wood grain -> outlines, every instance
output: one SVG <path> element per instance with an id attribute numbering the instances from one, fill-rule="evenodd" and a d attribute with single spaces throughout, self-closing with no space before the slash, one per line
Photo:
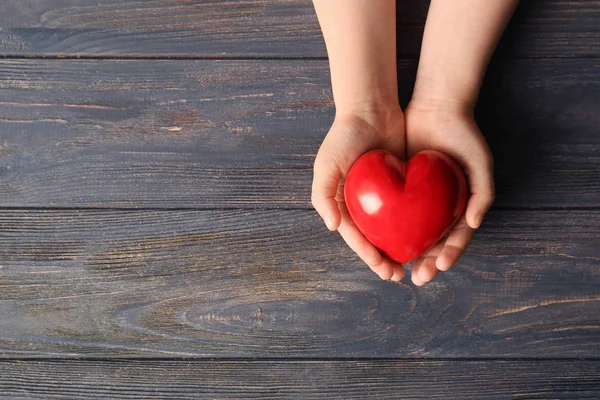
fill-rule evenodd
<path id="1" fill-rule="evenodd" d="M 313 159 L 334 116 L 326 60 L 199 61 L 171 60 L 0 60 L 0 207 L 149 207 L 174 208 L 233 207 L 247 208 L 262 207 L 310 208 L 309 196 Z M 506 60 L 499 58 L 494 63 L 484 87 L 478 113 L 479 122 L 495 154 L 498 195 L 496 205 L 514 207 L 600 206 L 600 116 L 598 112 L 600 84 L 600 61 L 594 59 Z M 399 69 L 402 99 L 409 98 L 415 63 L 401 61 Z"/>
<path id="2" fill-rule="evenodd" d="M 91 56 L 177 56 L 323 57 L 327 54 L 311 2 L 305 0 L 249 1 L 245 0 L 211 1 L 134 0 L 107 0 L 100 2 L 93 0 L 3 0 L 0 4 L 0 54 L 36 56 L 76 55 Z M 522 3 L 500 48 L 501 52 L 519 57 L 542 56 L 600 56 L 600 31 L 597 22 L 600 17 L 600 0 L 531 0 Z M 429 2 L 425 0 L 397 2 L 398 49 L 400 56 L 414 56 L 418 53 Z"/>
<path id="3" fill-rule="evenodd" d="M 175 399 L 209 398 L 214 399 L 236 398 L 253 399 L 382 399 L 399 398 L 422 399 L 499 399 L 516 398 L 539 399 L 557 398 L 564 399 L 597 399 L 600 395 L 600 361 L 569 360 L 559 361 L 472 361 L 450 360 L 438 361 L 392 360 L 284 361 L 216 360 L 148 360 L 86 361 L 61 360 L 57 361 L 0 361 L 0 396 L 23 399 L 43 398 L 56 399 L 76 398 L 95 399 L 148 399 L 152 398 Z"/>
<path id="4" fill-rule="evenodd" d="M 80 210 L 6 210 L 0 212 L 0 357 L 155 357 L 210 356 L 295 357 L 508 357 L 600 357 L 600 262 L 599 211 L 492 211 L 460 264 L 424 288 L 381 281 L 358 261 L 337 235 L 326 231 L 316 213 L 305 210 L 208 210 L 200 211 Z"/>

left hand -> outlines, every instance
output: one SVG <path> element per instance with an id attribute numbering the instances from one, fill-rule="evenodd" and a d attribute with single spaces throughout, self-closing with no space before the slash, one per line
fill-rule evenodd
<path id="1" fill-rule="evenodd" d="M 406 125 L 407 151 L 409 157 L 422 150 L 431 149 L 445 153 L 454 159 L 466 174 L 470 195 L 465 212 L 447 236 L 422 256 L 415 260 L 412 272 L 412 280 L 415 285 L 421 286 L 433 279 L 439 271 L 446 271 L 459 259 L 473 238 L 474 232 L 481 224 L 484 216 L 494 201 L 493 157 L 487 144 L 474 119 L 472 107 L 449 101 L 440 100 L 423 102 L 413 99 L 405 112 Z"/>
<path id="2" fill-rule="evenodd" d="M 314 174 L 311 199 L 314 207 L 330 230 L 337 230 L 352 250 L 383 280 L 400 281 L 404 275 L 404 270 L 401 264 L 380 253 L 362 234 L 354 223 L 347 209 L 343 193 L 343 185 L 347 174 L 352 165 L 361 155 L 370 150 L 384 148 L 401 157 L 405 154 L 405 137 L 404 133 L 405 123 L 403 112 L 397 104 L 373 107 L 376 111 L 354 110 L 350 112 L 336 112 L 336 119 L 320 148 L 314 164 Z"/>

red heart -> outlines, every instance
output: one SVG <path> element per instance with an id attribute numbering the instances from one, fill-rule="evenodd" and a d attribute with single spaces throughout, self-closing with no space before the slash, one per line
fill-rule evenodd
<path id="1" fill-rule="evenodd" d="M 402 161 L 386 150 L 373 150 L 361 156 L 352 166 L 346 178 L 344 193 L 346 204 L 350 214 L 357 227 L 369 241 L 392 259 L 402 263 L 408 262 L 423 254 L 439 241 L 457 221 L 464 209 L 466 201 L 466 184 L 464 175 L 456 163 L 449 157 L 439 152 L 431 150 L 419 152 L 406 163 Z"/>

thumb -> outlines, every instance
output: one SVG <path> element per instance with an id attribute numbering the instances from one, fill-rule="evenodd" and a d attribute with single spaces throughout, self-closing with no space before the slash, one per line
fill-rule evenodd
<path id="1" fill-rule="evenodd" d="M 482 157 L 468 161 L 464 168 L 467 176 L 471 194 L 467 205 L 466 214 L 466 219 L 468 224 L 471 228 L 476 229 L 481 225 L 484 216 L 491 206 L 495 198 L 495 192 L 493 172 L 493 159 L 488 150 Z"/>
<path id="2" fill-rule="evenodd" d="M 311 198 L 312 204 L 323 220 L 328 229 L 332 231 L 337 230 L 341 222 L 341 215 L 336 198 L 340 181 L 343 175 L 337 163 L 332 160 L 328 160 L 318 155 L 315 161 Z"/>

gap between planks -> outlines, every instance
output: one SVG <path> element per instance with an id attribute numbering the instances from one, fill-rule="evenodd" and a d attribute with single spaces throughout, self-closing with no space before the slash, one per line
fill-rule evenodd
<path id="1" fill-rule="evenodd" d="M 251 207 L 247 206 L 199 207 L 129 207 L 95 206 L 75 206 L 71 207 L 65 206 L 36 206 L 14 207 L 6 206 L 0 207 L 0 212 L 5 211 L 93 211 L 97 210 L 106 211 L 125 211 L 148 212 L 159 212 L 163 211 L 167 212 L 188 211 L 269 211 L 285 210 L 294 211 L 313 210 L 312 206 L 301 207 L 297 206 L 285 206 L 267 207 L 261 206 Z M 541 212 L 548 211 L 600 211 L 600 207 L 596 206 L 530 206 L 531 207 L 523 206 L 497 206 L 499 207 L 492 206 L 489 211 L 537 211 Z"/>
<path id="2" fill-rule="evenodd" d="M 53 55 L 38 54 L 32 55 L 6 54 L 0 54 L 0 59 L 22 59 L 33 60 L 37 59 L 66 60 L 156 60 L 187 60 L 191 61 L 198 60 L 213 60 L 234 61 L 263 60 L 267 61 L 276 60 L 295 60 L 299 61 L 310 60 L 328 60 L 328 56 L 247 56 L 233 55 L 229 56 L 225 55 L 211 56 L 179 56 L 175 55 L 171 56 L 149 55 L 79 55 L 63 55 L 59 54 Z M 600 59 L 600 55 L 582 54 L 558 55 L 532 55 L 525 56 L 519 55 L 506 57 L 503 59 L 512 60 L 549 59 Z M 418 56 L 399 56 L 396 61 L 413 61 L 418 59 Z"/>

